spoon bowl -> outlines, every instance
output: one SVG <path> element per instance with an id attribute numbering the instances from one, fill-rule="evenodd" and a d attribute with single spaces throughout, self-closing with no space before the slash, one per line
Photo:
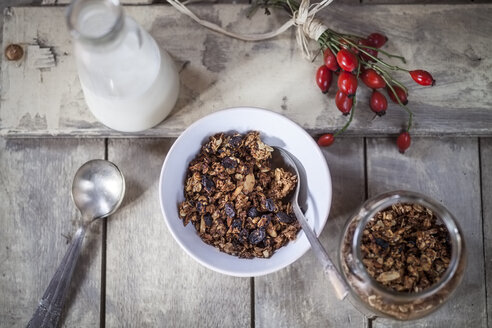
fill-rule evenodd
<path id="1" fill-rule="evenodd" d="M 106 217 L 114 213 L 121 204 L 125 190 L 125 180 L 120 170 L 112 163 L 108 161 L 96 159 L 86 163 L 79 168 L 75 175 L 72 186 L 72 197 L 75 204 L 85 218 L 92 220 Z"/>

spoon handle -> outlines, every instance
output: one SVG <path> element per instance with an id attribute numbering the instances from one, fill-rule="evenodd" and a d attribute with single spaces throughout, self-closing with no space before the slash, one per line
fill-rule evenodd
<path id="1" fill-rule="evenodd" d="M 298 220 L 312 247 L 313 252 L 317 258 L 323 266 L 324 270 L 328 277 L 331 283 L 334 288 L 336 295 L 338 299 L 343 300 L 347 296 L 348 292 L 347 288 L 339 273 L 337 269 L 334 265 L 326 251 L 317 237 L 309 225 L 304 215 L 297 204 L 293 204 L 293 209 L 296 216 Z"/>
<path id="2" fill-rule="evenodd" d="M 78 229 L 70 246 L 60 264 L 49 284 L 33 316 L 26 327 L 57 327 L 59 319 L 63 309 L 65 298 L 69 288 L 73 272 L 81 252 L 83 241 L 87 227 L 83 226 Z"/>

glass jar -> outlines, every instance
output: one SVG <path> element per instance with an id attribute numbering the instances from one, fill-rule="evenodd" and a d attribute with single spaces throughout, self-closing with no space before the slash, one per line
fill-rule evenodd
<path id="1" fill-rule="evenodd" d="M 363 305 L 361 312 L 374 314 L 399 320 L 408 320 L 420 318 L 434 311 L 448 299 L 461 282 L 466 264 L 465 247 L 461 231 L 455 219 L 450 212 L 441 205 L 428 197 L 415 192 L 405 191 L 392 191 L 375 197 L 366 201 L 358 211 L 348 221 L 343 231 L 340 248 L 339 258 L 342 275 L 350 290 L 351 298 L 358 305 Z M 364 229 L 369 221 L 376 213 L 398 203 L 405 204 L 418 204 L 432 211 L 436 217 L 438 223 L 445 225 L 448 231 L 451 248 L 451 253 L 448 267 L 438 282 L 419 292 L 396 292 L 386 287 L 370 276 L 362 261 L 361 243 Z"/>
<path id="2" fill-rule="evenodd" d="M 118 131 L 131 132 L 144 130 L 155 126 L 168 116 L 175 104 L 179 93 L 179 77 L 174 63 L 170 56 L 158 46 L 154 39 L 131 18 L 125 15 L 118 0 L 74 0 L 69 7 L 67 14 L 67 24 L 73 38 L 76 61 L 80 81 L 87 105 L 95 117 L 103 124 Z"/>

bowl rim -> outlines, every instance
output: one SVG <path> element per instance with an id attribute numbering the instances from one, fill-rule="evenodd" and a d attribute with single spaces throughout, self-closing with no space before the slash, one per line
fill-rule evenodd
<path id="1" fill-rule="evenodd" d="M 333 193 L 331 173 L 325 158 L 321 150 L 310 134 L 298 124 L 282 114 L 263 108 L 248 106 L 240 106 L 226 108 L 213 112 L 198 119 L 188 126 L 178 137 L 174 142 L 165 156 L 161 169 L 158 186 L 159 190 L 159 201 L 162 215 L 170 232 L 174 239 L 189 256 L 202 265 L 211 270 L 227 275 L 237 277 L 257 277 L 272 273 L 287 267 L 299 259 L 311 248 L 311 244 L 307 242 L 303 249 L 300 250 L 299 255 L 292 258 L 274 267 L 247 272 L 228 270 L 222 268 L 205 261 L 193 253 L 188 245 L 184 244 L 171 225 L 167 216 L 163 200 L 163 181 L 165 169 L 169 160 L 182 139 L 186 138 L 191 131 L 198 125 L 214 116 L 223 115 L 223 112 L 231 112 L 235 111 L 240 112 L 246 111 L 264 113 L 285 121 L 298 127 L 300 133 L 307 137 L 308 142 L 312 144 L 312 148 L 321 159 L 321 168 L 326 174 L 330 187 L 330 191 L 329 195 L 326 199 L 327 204 L 325 213 L 319 213 L 320 227 L 315 232 L 318 238 L 325 226 L 328 219 L 331 207 Z M 296 240 L 308 239 L 307 238 L 301 227 Z M 269 259 L 254 258 L 267 261 Z"/>

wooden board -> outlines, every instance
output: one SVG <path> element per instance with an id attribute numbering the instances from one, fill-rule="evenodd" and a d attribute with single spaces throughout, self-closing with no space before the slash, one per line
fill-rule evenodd
<path id="1" fill-rule="evenodd" d="M 367 163 L 368 193 L 370 197 L 383 192 L 398 189 L 412 190 L 430 195 L 453 213 L 462 228 L 467 250 L 468 262 L 463 281 L 450 300 L 434 313 L 427 317 L 413 322 L 403 323 L 378 318 L 373 323 L 373 327 L 486 327 L 485 286 L 482 228 L 480 189 L 480 170 L 478 158 L 478 140 L 470 138 L 414 138 L 411 148 L 402 156 L 395 149 L 395 140 L 390 138 L 374 138 L 368 140 L 367 151 Z"/>
<path id="2" fill-rule="evenodd" d="M 120 2 L 126 5 L 141 5 L 150 4 L 154 1 L 150 0 L 121 0 Z M 46 3 L 41 3 L 44 5 L 67 5 L 71 3 L 71 0 L 41 0 Z"/>
<path id="3" fill-rule="evenodd" d="M 482 207 L 483 223 L 484 254 L 486 274 L 487 302 L 487 309 L 489 326 L 492 325 L 492 243 L 492 138 L 480 138 L 481 164 Z"/>
<path id="4" fill-rule="evenodd" d="M 6 140 L 2 138 L 0 144 L 0 205 L 2 211 L 0 218 L 0 309 L 0 327 L 26 326 L 68 247 L 68 243 L 78 227 L 80 215 L 73 204 L 70 194 L 73 177 L 78 167 L 91 158 L 104 158 L 104 144 L 102 140 L 25 140 Z M 61 322 L 61 326 L 74 327 L 94 327 L 99 325 L 101 252 L 101 232 L 99 223 L 95 223 L 87 233 L 81 256 L 73 277 L 72 286 Z"/>
<path id="5" fill-rule="evenodd" d="M 363 315 L 356 311 L 348 301 L 341 302 L 336 299 L 334 292 L 327 278 L 312 252 L 308 251 L 302 258 L 281 271 L 262 277 L 255 278 L 255 327 L 363 327 L 365 322 Z M 365 196 L 363 138 L 346 138 L 338 140 L 330 149 L 324 149 L 324 153 L 329 166 L 333 185 L 333 201 L 328 221 L 321 235 L 321 241 L 336 264 L 338 260 L 338 247 L 341 230 L 353 209 L 361 204 Z"/>
<path id="6" fill-rule="evenodd" d="M 87 110 L 77 77 L 70 38 L 64 26 L 64 8 L 14 8 L 6 13 L 4 29 L 4 46 L 12 43 L 33 44 L 36 37 L 44 47 L 52 47 L 56 57 L 56 66 L 49 69 L 32 69 L 24 62 L 2 62 L 2 86 L 0 116 L 0 134 L 10 136 L 176 136 L 194 121 L 209 113 L 223 108 L 247 105 L 267 108 L 284 114 L 313 133 L 340 128 L 347 118 L 340 115 L 334 104 L 334 87 L 327 96 L 321 94 L 314 82 L 315 71 L 321 60 L 311 63 L 302 59 L 292 30 L 272 40 L 256 43 L 242 42 L 208 31 L 168 6 L 133 6 L 126 9 L 127 13 L 140 22 L 175 59 L 181 70 L 181 90 L 178 102 L 171 116 L 157 127 L 139 133 L 125 134 L 112 131 L 99 124 Z M 408 68 L 423 68 L 433 72 L 438 84 L 433 88 L 417 86 L 406 74 L 397 74 L 410 88 L 410 106 L 416 114 L 413 133 L 422 135 L 441 134 L 488 135 L 492 130 L 492 85 L 490 74 L 492 67 L 490 36 L 492 32 L 492 5 L 379 5 L 364 6 L 358 11 L 352 6 L 334 4 L 320 14 L 320 18 L 336 30 L 364 34 L 376 31 L 386 32 L 390 39 L 387 50 L 401 52 L 408 60 Z M 251 21 L 245 18 L 246 5 L 194 5 L 190 7 L 199 15 L 235 31 L 251 33 L 269 31 L 280 25 L 286 17 L 257 15 Z M 386 117 L 375 119 L 367 106 L 368 90 L 361 88 L 355 121 L 346 133 L 356 135 L 385 135 L 397 133 L 406 123 L 406 112 L 391 104 Z"/>
<path id="7" fill-rule="evenodd" d="M 108 158 L 116 163 L 124 174 L 127 181 L 127 194 L 121 209 L 107 224 L 106 323 L 107 327 L 118 327 L 134 324 L 152 327 L 246 327 L 250 326 L 250 280 L 226 276 L 207 269 L 196 262 L 182 250 L 172 237 L 166 226 L 160 210 L 158 198 L 158 180 L 161 167 L 166 154 L 173 140 L 110 140 L 108 148 L 109 152 Z"/>
<path id="8" fill-rule="evenodd" d="M 406 1 L 398 0 L 361 0 L 362 3 L 367 4 L 404 4 L 402 3 L 411 4 L 449 4 L 454 3 L 458 4 L 459 3 L 463 4 L 470 3 L 489 3 L 492 1 L 488 0 L 404 0 Z"/>

